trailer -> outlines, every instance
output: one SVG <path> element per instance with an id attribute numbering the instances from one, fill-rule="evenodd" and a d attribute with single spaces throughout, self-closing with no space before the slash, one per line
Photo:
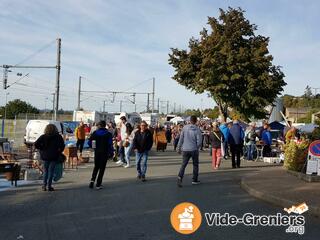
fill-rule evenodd
<path id="1" fill-rule="evenodd" d="M 142 113 L 144 114 L 140 114 L 142 120 L 147 122 L 147 124 L 151 126 L 155 126 L 159 121 L 159 114 L 157 113 Z"/>
<path id="2" fill-rule="evenodd" d="M 141 117 L 139 113 L 134 113 L 136 112 L 130 113 L 123 112 L 119 113 L 120 112 L 116 113 L 112 113 L 114 114 L 114 122 L 117 124 L 121 122 L 120 118 L 123 116 L 126 117 L 127 121 L 128 122 L 133 125 L 134 125 L 141 122 L 142 121 Z"/>
<path id="3" fill-rule="evenodd" d="M 98 122 L 103 120 L 107 122 L 114 122 L 115 120 L 115 115 L 111 113 L 102 112 L 94 111 L 74 111 L 73 114 L 73 121 L 79 122 L 82 121 L 82 122 L 91 124 L 95 122 L 97 123 Z"/>

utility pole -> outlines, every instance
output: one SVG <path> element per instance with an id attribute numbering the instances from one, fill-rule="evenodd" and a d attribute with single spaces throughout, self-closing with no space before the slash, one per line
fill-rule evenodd
<path id="1" fill-rule="evenodd" d="M 2 119 L 2 129 L 1 136 L 4 137 L 5 125 L 5 123 L 7 115 L 7 97 L 9 94 L 9 92 L 6 92 L 5 95 L 5 102 L 4 111 L 5 109 L 4 117 Z"/>
<path id="2" fill-rule="evenodd" d="M 147 109 L 146 109 L 148 113 L 150 111 L 149 107 L 149 103 L 150 99 L 149 101 L 150 95 L 150 93 L 148 93 L 147 96 Z"/>
<path id="3" fill-rule="evenodd" d="M 6 90 L 7 88 L 8 73 L 9 72 L 10 72 L 12 71 L 7 68 L 5 66 L 3 69 L 3 89 Z"/>
<path id="4" fill-rule="evenodd" d="M 160 113 L 160 98 L 158 98 L 157 109 L 158 109 L 158 113 Z"/>
<path id="5" fill-rule="evenodd" d="M 53 105 L 52 108 L 54 114 L 55 106 L 55 93 L 52 93 L 53 98 L 52 101 Z"/>
<path id="6" fill-rule="evenodd" d="M 169 101 L 167 101 L 167 116 L 169 113 Z"/>
<path id="7" fill-rule="evenodd" d="M 46 116 L 47 108 L 47 103 L 48 97 L 46 97 L 45 100 L 45 105 L 44 112 Z"/>
<path id="8" fill-rule="evenodd" d="M 103 111 L 105 114 L 106 101 L 104 99 L 103 104 Z"/>
<path id="9" fill-rule="evenodd" d="M 154 113 L 155 103 L 155 79 L 153 76 L 153 83 L 152 98 L 152 113 Z"/>
<path id="10" fill-rule="evenodd" d="M 78 95 L 78 103 L 77 108 L 78 112 L 80 109 L 81 95 L 80 97 L 81 93 L 81 78 L 83 77 L 79 76 L 79 80 Z"/>
<path id="11" fill-rule="evenodd" d="M 175 115 L 176 111 L 176 103 L 174 103 L 174 108 L 173 112 Z"/>
<path id="12" fill-rule="evenodd" d="M 56 84 L 55 101 L 55 107 L 54 116 L 54 120 L 57 120 L 57 116 L 59 108 L 59 101 L 60 83 L 60 72 L 61 68 L 60 64 L 61 60 L 61 38 L 58 38 L 57 41 L 57 58 L 56 75 Z"/>

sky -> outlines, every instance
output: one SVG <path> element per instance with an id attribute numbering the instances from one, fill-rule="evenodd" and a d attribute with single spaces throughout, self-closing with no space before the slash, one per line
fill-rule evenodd
<path id="1" fill-rule="evenodd" d="M 197 38 L 203 27 L 208 28 L 207 17 L 219 17 L 219 8 L 240 7 L 246 11 L 245 17 L 258 26 L 257 34 L 270 37 L 269 51 L 274 57 L 273 64 L 282 66 L 287 85 L 283 94 L 302 95 L 306 85 L 320 89 L 320 83 L 317 72 L 320 67 L 320 32 L 318 31 L 320 2 L 316 0 L 300 1 L 296 0 L 242 1 L 196 0 L 59 0 L 53 1 L 33 0 L 0 0 L 0 65 L 56 66 L 56 41 L 58 37 L 62 39 L 61 58 L 61 87 L 60 108 L 72 110 L 77 107 L 78 78 L 82 75 L 82 91 L 88 91 L 81 94 L 81 107 L 87 110 L 102 110 L 104 101 L 107 111 L 119 111 L 122 100 L 122 111 L 134 111 L 133 97 L 129 95 L 116 95 L 113 103 L 113 95 L 106 93 L 95 93 L 89 91 L 126 91 L 147 93 L 152 91 L 152 78 L 155 78 L 155 109 L 159 97 L 161 111 L 166 112 L 167 101 L 172 112 L 175 103 L 177 109 L 198 108 L 202 109 L 212 107 L 216 104 L 205 94 L 197 95 L 176 83 L 172 78 L 175 70 L 168 63 L 170 48 L 186 49 L 189 39 L 193 36 Z M 5 105 L 6 93 L 8 101 L 18 98 L 27 101 L 41 109 L 52 109 L 52 94 L 55 90 L 55 69 L 21 69 L 15 68 L 9 73 L 8 82 L 10 86 L 6 91 L 0 90 L 0 105 Z M 136 95 L 136 111 L 146 110 L 147 94 Z M 22 79 L 16 73 L 22 73 Z M 2 76 L 0 82 L 2 87 Z"/>

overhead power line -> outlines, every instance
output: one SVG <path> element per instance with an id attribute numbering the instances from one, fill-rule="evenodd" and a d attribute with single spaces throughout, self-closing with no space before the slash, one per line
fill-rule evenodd
<path id="1" fill-rule="evenodd" d="M 56 40 L 54 40 L 49 43 L 45 45 L 32 54 L 27 57 L 18 63 L 14 65 L 15 67 L 22 64 L 23 63 L 24 63 L 37 55 L 41 52 L 43 51 L 55 43 Z"/>

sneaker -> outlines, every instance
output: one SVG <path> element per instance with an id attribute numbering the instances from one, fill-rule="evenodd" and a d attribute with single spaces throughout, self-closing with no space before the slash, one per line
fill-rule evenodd
<path id="1" fill-rule="evenodd" d="M 42 186 L 42 190 L 44 191 L 48 191 L 47 190 L 46 186 Z"/>
<path id="2" fill-rule="evenodd" d="M 54 191 L 56 190 L 52 187 L 50 187 L 49 186 L 48 191 Z"/>
<path id="3" fill-rule="evenodd" d="M 103 189 L 103 186 L 101 184 L 100 186 L 96 186 L 96 189 L 99 190 Z"/>
<path id="4" fill-rule="evenodd" d="M 200 183 L 200 181 L 198 180 L 196 181 L 192 181 L 192 185 L 199 185 Z"/>
<path id="5" fill-rule="evenodd" d="M 131 165 L 127 164 L 123 167 L 125 168 L 129 168 L 130 166 Z"/>
<path id="6" fill-rule="evenodd" d="M 138 174 L 137 179 L 141 179 L 141 175 L 139 175 Z"/>
<path id="7" fill-rule="evenodd" d="M 121 165 L 124 163 L 120 160 L 116 162 L 116 164 Z"/>
<path id="8" fill-rule="evenodd" d="M 182 178 L 180 177 L 178 177 L 177 184 L 178 187 L 182 187 Z"/>
<path id="9" fill-rule="evenodd" d="M 91 181 L 89 185 L 89 188 L 92 189 L 93 189 L 94 185 L 94 181 Z"/>
<path id="10" fill-rule="evenodd" d="M 146 180 L 145 176 L 144 175 L 142 176 L 141 177 L 142 182 L 145 182 Z"/>

